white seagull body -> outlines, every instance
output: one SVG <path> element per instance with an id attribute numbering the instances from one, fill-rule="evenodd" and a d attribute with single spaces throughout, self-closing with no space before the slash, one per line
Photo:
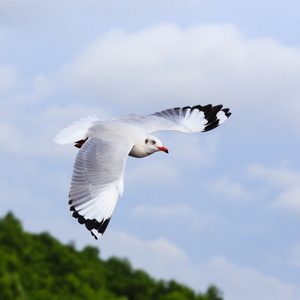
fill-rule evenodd
<path id="1" fill-rule="evenodd" d="M 167 130 L 174 130 L 186 133 L 204 132 L 215 128 L 225 121 L 231 114 L 228 109 L 222 109 L 222 105 L 213 106 L 209 104 L 205 106 L 198 106 L 169 109 L 149 115 L 125 115 L 109 120 L 101 120 L 94 116 L 79 120 L 59 132 L 55 138 L 55 142 L 59 144 L 75 143 L 76 147 L 80 148 L 75 161 L 69 197 L 70 210 L 73 211 L 73 217 L 77 218 L 80 224 L 85 224 L 86 227 L 96 239 L 103 234 L 110 220 L 119 196 L 123 194 L 124 187 L 123 180 L 127 155 L 139 158 L 147 156 L 158 151 L 168 152 L 159 139 L 148 134 L 156 131 Z"/>

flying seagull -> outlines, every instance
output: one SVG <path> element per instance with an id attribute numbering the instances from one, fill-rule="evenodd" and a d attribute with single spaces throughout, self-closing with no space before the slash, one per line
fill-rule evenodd
<path id="1" fill-rule="evenodd" d="M 127 114 L 108 120 L 101 120 L 94 116 L 87 117 L 73 123 L 58 133 L 54 141 L 61 145 L 72 143 L 80 149 L 75 160 L 69 196 L 70 209 L 73 213 L 73 217 L 77 219 L 80 224 L 85 224 L 86 227 L 96 239 L 102 235 L 106 229 L 110 220 L 119 196 L 123 194 L 124 186 L 123 179 L 127 155 L 138 158 L 145 157 L 159 151 L 168 153 L 168 149 L 164 147 L 159 139 L 149 133 L 165 130 L 174 130 L 186 133 L 206 132 L 215 128 L 224 122 L 231 114 L 228 109 L 220 105 L 213 106 L 210 104 L 205 106 L 200 105 L 169 109 L 147 115 Z"/>

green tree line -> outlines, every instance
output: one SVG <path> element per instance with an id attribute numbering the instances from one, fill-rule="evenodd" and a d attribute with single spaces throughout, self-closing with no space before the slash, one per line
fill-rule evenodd
<path id="1" fill-rule="evenodd" d="M 155 280 L 145 272 L 141 270 L 134 270 L 128 260 L 115 257 L 104 260 L 100 259 L 98 247 L 86 246 L 82 251 L 78 251 L 72 243 L 64 245 L 47 233 L 33 234 L 24 231 L 20 221 L 10 212 L 0 220 L 0 300 L 51 300 L 55 299 L 64 300 L 96 299 L 101 300 L 223 300 L 221 291 L 213 285 L 209 286 L 205 293 L 197 293 L 188 287 L 175 281 Z"/>

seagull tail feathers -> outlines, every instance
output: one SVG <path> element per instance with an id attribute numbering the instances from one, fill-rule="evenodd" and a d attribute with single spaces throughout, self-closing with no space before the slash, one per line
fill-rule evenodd
<path id="1" fill-rule="evenodd" d="M 86 117 L 72 123 L 68 126 L 60 131 L 58 133 L 55 137 L 54 140 L 55 143 L 63 145 L 77 142 L 78 141 L 86 139 L 88 130 L 94 122 L 100 120 L 94 115 L 92 116 Z"/>

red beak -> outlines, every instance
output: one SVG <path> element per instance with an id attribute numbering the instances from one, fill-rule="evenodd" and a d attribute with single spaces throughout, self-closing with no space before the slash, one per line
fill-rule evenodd
<path id="1" fill-rule="evenodd" d="M 159 147 L 157 148 L 161 151 L 164 151 L 165 153 L 169 153 L 168 149 L 164 147 Z"/>

